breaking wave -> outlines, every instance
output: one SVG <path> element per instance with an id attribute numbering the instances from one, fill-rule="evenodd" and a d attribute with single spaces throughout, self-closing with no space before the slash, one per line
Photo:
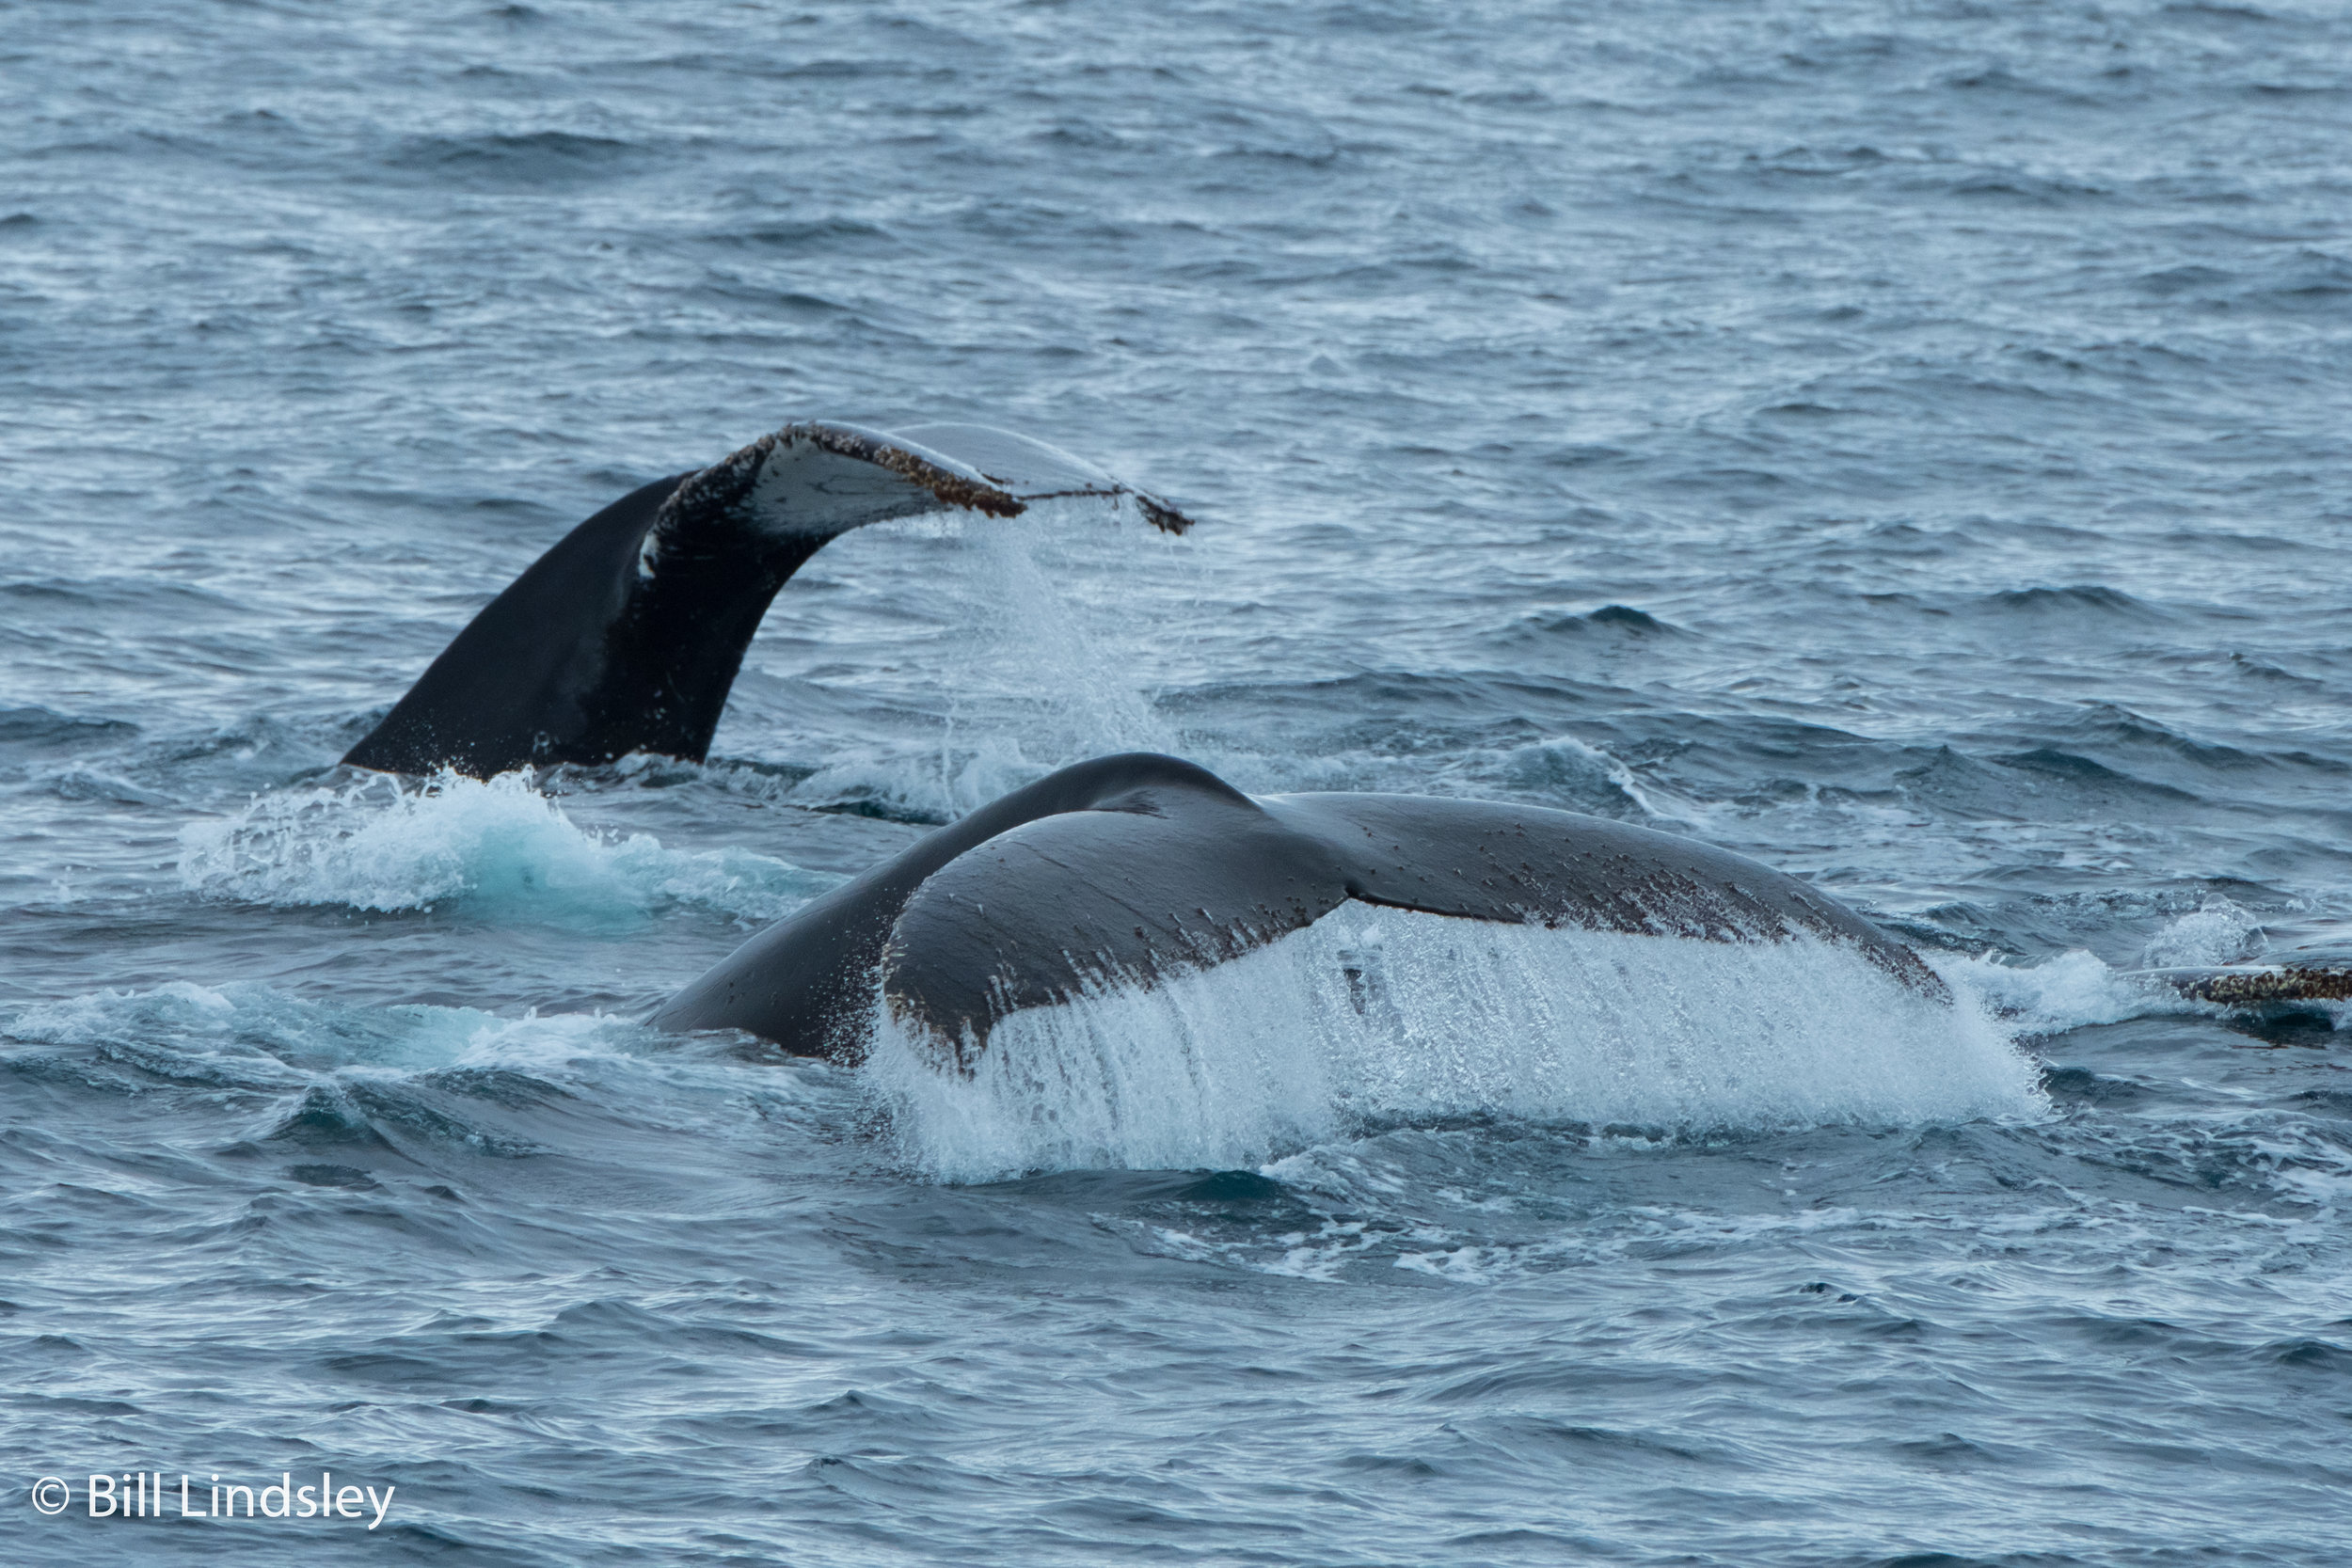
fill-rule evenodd
<path id="1" fill-rule="evenodd" d="M 264 794 L 232 817 L 191 825 L 182 832 L 181 882 L 196 894 L 277 906 L 336 905 L 374 911 L 422 911 L 455 905 L 479 913 L 564 923 L 638 920 L 668 907 L 699 906 L 750 921 L 775 919 L 832 884 L 832 879 L 743 849 L 672 850 L 646 832 L 620 835 L 580 829 L 520 770 L 483 782 L 446 771 L 420 787 L 383 775 L 345 785 Z"/>

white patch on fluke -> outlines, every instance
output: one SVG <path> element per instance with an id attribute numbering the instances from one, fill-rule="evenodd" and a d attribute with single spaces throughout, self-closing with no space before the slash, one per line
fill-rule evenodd
<path id="1" fill-rule="evenodd" d="M 968 1077 L 940 1069 L 930 1044 L 883 1021 L 863 1073 L 906 1164 L 936 1180 L 985 1180 L 1040 1169 L 1249 1167 L 1377 1123 L 1471 1117 L 1692 1132 L 1838 1124 L 1896 1125 L 2042 1115 L 2037 1068 L 1966 991 L 1956 1007 L 1917 996 L 1847 947 L 1808 940 L 1772 944 L 1725 944 L 1472 922 L 1349 904 L 1311 927 L 1241 958 L 1151 990 L 1119 988 L 1066 1006 L 1023 1011 L 999 1023 Z"/>

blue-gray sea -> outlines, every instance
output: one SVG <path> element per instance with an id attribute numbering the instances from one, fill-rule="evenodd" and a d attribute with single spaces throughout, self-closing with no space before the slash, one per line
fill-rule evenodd
<path id="1" fill-rule="evenodd" d="M 2352 1562 L 2352 1026 L 2329 1009 L 2232 1015 L 2151 992 L 2134 969 L 2345 952 L 2352 922 L 2352 16 L 2328 0 L 1711 0 L 622 5 L 31 0 L 0 10 L 0 1561 L 14 1564 L 1048 1564 L 2304 1565 Z M 1893 1006 L 1837 954 L 1507 929 L 1357 908 L 1224 970 L 1041 1016 L 971 1080 L 882 1051 L 850 1068 L 645 1029 L 651 1006 L 771 919 L 1009 787 L 1103 751 L 1186 754 L 1248 789 L 1380 789 L 1533 801 L 1698 835 L 1816 881 L 1926 951 L 1960 1001 Z M 654 759 L 486 782 L 372 779 L 334 766 L 476 609 L 574 523 L 626 490 L 801 419 L 1001 423 L 1088 455 L 1202 519 L 1185 539 L 1074 508 L 869 528 L 827 548 L 776 600 L 704 767 Z M 210 1517 L 207 1489 L 329 1474 L 393 1496 L 358 1519 Z M 89 1517 L 89 1476 L 161 1475 L 166 1517 Z M 1338 967 L 1377 960 L 1389 1002 L 1349 1011 Z"/>

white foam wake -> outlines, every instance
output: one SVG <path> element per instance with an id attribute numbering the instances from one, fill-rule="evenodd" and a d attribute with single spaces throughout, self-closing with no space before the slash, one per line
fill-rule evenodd
<path id="1" fill-rule="evenodd" d="M 482 782 L 447 772 L 418 787 L 383 775 L 348 785 L 264 794 L 233 817 L 191 825 L 183 832 L 179 877 L 192 892 L 276 905 L 340 905 L 382 911 L 428 909 L 453 902 L 502 914 L 559 921 L 635 919 L 666 906 L 697 905 L 755 921 L 780 917 L 831 882 L 773 859 L 739 850 L 668 850 L 651 834 L 611 835 L 580 829 L 521 771 Z"/>
<path id="2" fill-rule="evenodd" d="M 1809 941 L 1751 946 L 1501 926 L 1349 904 L 1311 927 L 1237 960 L 1152 990 L 1120 989 L 1071 1006 L 1021 1013 L 1000 1024 L 969 1077 L 940 1070 L 924 1043 L 883 1022 L 863 1073 L 907 1164 L 939 1180 L 982 1180 L 1041 1169 L 1248 1167 L 1382 1121 L 1487 1117 L 1690 1132 L 1851 1123 L 1885 1125 L 2038 1116 L 2046 1109 L 2035 1067 L 1970 991 L 1953 1007 L 1917 996 L 1847 948 Z"/>

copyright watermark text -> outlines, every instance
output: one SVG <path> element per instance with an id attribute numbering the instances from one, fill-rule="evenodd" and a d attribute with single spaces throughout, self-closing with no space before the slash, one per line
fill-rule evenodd
<path id="1" fill-rule="evenodd" d="M 182 1473 L 174 1481 L 163 1472 L 90 1473 L 77 1492 L 89 1518 L 260 1518 L 359 1522 L 372 1532 L 386 1521 L 396 1488 L 364 1483 L 336 1482 L 331 1471 L 320 1471 L 315 1479 L 282 1471 L 275 1481 L 226 1481 L 216 1473 L 203 1479 Z M 60 1515 L 76 1507 L 77 1487 L 65 1478 L 44 1475 L 29 1488 L 32 1507 L 43 1515 Z"/>

